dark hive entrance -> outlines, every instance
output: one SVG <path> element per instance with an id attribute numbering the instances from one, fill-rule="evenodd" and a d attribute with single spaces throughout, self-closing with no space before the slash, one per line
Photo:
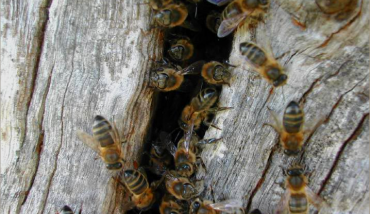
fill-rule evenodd
<path id="1" fill-rule="evenodd" d="M 214 33 L 209 30 L 206 26 L 206 17 L 212 11 L 221 12 L 225 7 L 218 7 L 205 1 L 198 3 L 197 6 L 186 1 L 181 2 L 187 5 L 189 12 L 187 20 L 199 27 L 200 31 L 196 32 L 181 27 L 177 27 L 165 30 L 163 55 L 172 62 L 184 68 L 196 61 L 203 60 L 207 62 L 212 61 L 224 62 L 228 60 L 231 49 L 232 39 L 232 35 L 221 39 Z M 187 85 L 183 91 L 160 92 L 156 92 L 155 96 L 156 102 L 156 107 L 149 135 L 144 150 L 149 153 L 153 142 L 160 141 L 165 136 L 170 136 L 175 145 L 183 135 L 183 131 L 179 129 L 178 120 L 184 107 L 190 103 L 191 98 L 197 95 L 201 89 L 208 86 L 199 75 L 189 75 L 185 78 L 189 79 Z M 194 53 L 192 57 L 183 63 L 172 60 L 167 51 L 170 45 L 170 42 L 179 37 L 188 37 L 194 45 Z M 159 195 L 156 204 L 149 210 L 141 213 L 159 213 L 159 205 L 165 189 L 159 188 Z M 160 177 L 146 169 L 149 182 L 160 179 Z M 149 155 L 143 155 L 139 165 L 146 167 L 149 163 Z M 202 139 L 208 127 L 202 125 L 196 132 Z M 140 211 L 134 209 L 127 213 L 139 213 Z M 219 93 L 221 92 L 221 86 L 216 86 Z M 173 165 L 171 169 L 175 169 Z"/>

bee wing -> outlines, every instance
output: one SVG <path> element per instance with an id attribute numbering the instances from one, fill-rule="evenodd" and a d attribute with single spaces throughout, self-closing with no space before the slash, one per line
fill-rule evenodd
<path id="1" fill-rule="evenodd" d="M 235 199 L 229 199 L 231 200 L 226 200 L 218 203 L 210 204 L 208 205 L 211 207 L 216 210 L 221 211 L 227 213 L 244 213 L 243 204 L 241 200 Z"/>
<path id="2" fill-rule="evenodd" d="M 208 2 L 214 4 L 218 6 L 222 6 L 232 1 L 233 0 L 207 0 Z"/>
<path id="3" fill-rule="evenodd" d="M 100 154 L 100 148 L 99 150 L 100 144 L 93 136 L 92 136 L 88 134 L 87 133 L 80 130 L 79 129 L 76 133 L 78 138 L 86 145 L 92 149 L 99 154 Z"/>
<path id="4" fill-rule="evenodd" d="M 275 214 L 283 214 L 286 209 L 288 206 L 289 199 L 291 194 L 290 191 L 287 190 L 283 196 L 282 197 L 280 201 L 277 206 L 276 211 L 275 209 Z"/>
<path id="5" fill-rule="evenodd" d="M 166 143 L 166 147 L 168 151 L 169 151 L 171 155 L 175 156 L 177 149 L 177 148 L 174 143 L 170 140 L 169 139 Z"/>
<path id="6" fill-rule="evenodd" d="M 306 185 L 305 189 L 309 202 L 314 205 L 317 209 L 319 209 L 324 206 L 327 206 L 323 199 L 315 193 L 307 186 Z"/>
<path id="7" fill-rule="evenodd" d="M 190 65 L 181 71 L 182 76 L 183 75 L 187 75 L 198 74 L 200 73 L 202 68 L 205 63 L 204 59 L 199 61 L 195 62 Z"/>
<path id="8" fill-rule="evenodd" d="M 224 37 L 228 35 L 236 29 L 241 22 L 245 19 L 248 14 L 249 13 L 244 12 L 244 13 L 239 14 L 227 19 L 224 19 L 221 23 L 218 29 L 217 36 L 220 38 Z"/>
<path id="9" fill-rule="evenodd" d="M 188 129 L 185 133 L 185 137 L 184 146 L 186 151 L 189 152 L 191 140 L 194 127 L 194 122 L 193 120 L 190 124 L 190 125 Z"/>

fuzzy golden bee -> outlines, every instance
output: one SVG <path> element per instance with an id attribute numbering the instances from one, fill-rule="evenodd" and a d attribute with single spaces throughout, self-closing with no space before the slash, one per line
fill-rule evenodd
<path id="1" fill-rule="evenodd" d="M 205 81 L 210 84 L 218 85 L 225 84 L 230 85 L 231 74 L 228 69 L 228 65 L 215 61 L 210 61 L 212 62 L 205 63 L 202 68 L 201 74 Z"/>
<path id="2" fill-rule="evenodd" d="M 308 127 L 304 128 L 304 124 L 305 122 L 304 117 L 304 113 L 302 108 L 296 101 L 291 101 L 287 106 L 284 113 L 282 123 L 278 118 L 276 114 L 272 111 L 270 111 L 274 121 L 274 124 L 266 124 L 274 128 L 276 132 L 280 133 L 280 143 L 284 149 L 284 153 L 287 155 L 297 155 L 301 151 L 303 144 L 305 135 L 309 134 L 319 126 L 322 122 L 322 120 L 319 120 L 316 125 L 312 128 Z"/>
<path id="3" fill-rule="evenodd" d="M 217 34 L 220 38 L 224 37 L 228 35 L 232 32 L 247 18 L 259 21 L 264 18 L 262 17 L 266 14 L 268 7 L 269 9 L 270 1 L 268 0 L 234 0 L 226 6 L 221 15 L 222 17 L 222 21 L 218 29 Z M 229 0 L 207 0 L 210 2 L 215 4 L 220 5 L 224 4 L 225 2 L 229 2 Z"/>
<path id="4" fill-rule="evenodd" d="M 188 15 L 188 11 L 185 5 L 181 3 L 177 4 L 173 3 L 164 6 L 158 10 L 154 16 L 155 21 L 160 27 L 171 28 L 182 25 L 186 19 Z"/>
<path id="5" fill-rule="evenodd" d="M 122 142 L 115 124 L 111 125 L 104 117 L 98 115 L 94 118 L 93 129 L 93 137 L 84 132 L 79 130 L 77 133 L 78 138 L 89 147 L 98 153 L 99 155 L 106 164 L 106 168 L 110 170 L 121 170 L 124 163 L 123 154 L 121 146 Z"/>
<path id="6" fill-rule="evenodd" d="M 187 105 L 182 112 L 179 122 L 180 128 L 184 130 L 184 131 L 195 130 L 199 129 L 201 123 L 203 122 L 203 124 L 218 128 L 208 121 L 207 120 L 209 114 L 214 114 L 220 111 L 226 110 L 232 107 L 217 107 L 211 108 L 216 102 L 218 98 L 218 94 L 215 88 L 206 88 L 201 91 L 197 96 L 192 99 L 190 105 Z"/>
<path id="7" fill-rule="evenodd" d="M 245 42 L 240 44 L 240 52 L 245 58 L 248 64 L 255 70 L 271 84 L 275 87 L 282 86 L 286 84 L 288 77 L 285 73 L 283 68 L 278 61 L 264 50 L 255 44 L 249 42 Z"/>
<path id="8" fill-rule="evenodd" d="M 182 200 L 189 200 L 193 198 L 198 196 L 202 191 L 199 191 L 196 186 L 191 182 L 190 182 L 188 178 L 182 177 L 175 171 L 170 171 L 165 174 L 165 184 L 167 191 L 177 199 Z"/>
<path id="9" fill-rule="evenodd" d="M 191 203 L 190 208 L 189 214 L 219 214 L 223 213 L 236 214 L 245 214 L 244 210 L 242 206 L 243 204 L 241 200 L 234 200 L 236 199 L 228 200 L 216 203 L 212 203 L 212 202 L 207 200 L 203 200 L 199 198 L 197 198 Z"/>
<path id="10" fill-rule="evenodd" d="M 183 177 L 191 177 L 195 172 L 197 167 L 202 164 L 204 168 L 204 164 L 199 155 L 201 148 L 199 148 L 203 145 L 214 143 L 221 139 L 210 138 L 212 139 L 205 139 L 199 140 L 199 138 L 195 133 L 189 138 L 186 133 L 185 136 L 179 140 L 177 148 L 172 142 L 168 143 L 167 144 L 168 149 L 174 157 L 175 165 L 176 170 L 179 175 Z M 190 143 L 185 141 L 190 138 Z"/>
<path id="11" fill-rule="evenodd" d="M 286 213 L 287 210 L 289 214 L 307 214 L 309 209 L 308 208 L 309 203 L 313 204 L 319 211 L 323 207 L 327 207 L 326 203 L 307 186 L 308 183 L 307 178 L 304 174 L 304 169 L 300 166 L 293 166 L 286 171 L 287 176 L 286 181 L 286 192 L 282 197 L 275 211 L 275 214 L 279 214 Z"/>
<path id="12" fill-rule="evenodd" d="M 184 89 L 185 86 L 182 84 L 185 82 L 184 75 L 194 75 L 199 74 L 205 61 L 199 61 L 195 62 L 184 69 L 167 62 L 167 61 L 163 59 L 162 66 L 152 71 L 151 72 L 150 79 L 151 85 L 160 91 L 165 92 Z"/>
<path id="13" fill-rule="evenodd" d="M 137 170 L 135 169 L 125 170 L 123 174 L 123 179 L 124 183 L 127 188 L 132 194 L 131 200 L 134 206 L 138 209 L 143 211 L 147 210 L 152 207 L 152 206 L 155 202 L 157 197 L 154 191 L 157 188 L 158 182 L 153 182 L 150 187 L 148 182 L 146 174 L 143 168 L 138 168 Z"/>
<path id="14" fill-rule="evenodd" d="M 194 52 L 194 46 L 191 41 L 188 37 L 181 37 L 170 41 L 171 42 L 170 47 L 168 50 L 168 53 L 171 58 L 176 61 L 181 62 L 182 62 L 189 59 L 193 56 Z"/>

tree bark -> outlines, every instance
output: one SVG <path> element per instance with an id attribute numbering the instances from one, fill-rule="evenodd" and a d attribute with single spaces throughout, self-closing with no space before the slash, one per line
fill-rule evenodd
<path id="1" fill-rule="evenodd" d="M 127 168 L 132 167 L 132 161 L 140 157 L 148 131 L 154 108 L 153 90 L 148 87 L 149 71 L 152 63 L 150 59 L 161 57 L 162 42 L 157 30 L 144 33 L 150 26 L 150 7 L 145 3 L 133 1 L 70 1 L 35 0 L 30 3 L 6 0 L 1 3 L 1 55 L 2 59 L 1 78 L 1 213 L 54 213 L 66 204 L 76 211 L 82 206 L 83 213 L 123 213 L 125 196 L 123 188 L 114 180 L 100 159 L 94 160 L 97 155 L 77 139 L 76 130 L 82 130 L 90 134 L 94 116 L 99 114 L 116 123 L 127 143 L 123 145 Z M 247 210 L 258 208 L 264 213 L 272 213 L 285 190 L 279 184 L 284 178 L 281 168 L 285 168 L 298 161 L 312 170 L 309 186 L 328 202 L 334 213 L 365 213 L 369 208 L 369 160 L 368 156 L 369 110 L 369 83 L 368 79 L 369 53 L 368 0 L 359 0 L 358 9 L 347 19 L 338 22 L 331 16 L 321 13 L 313 1 L 295 0 L 272 1 L 266 21 L 259 24 L 255 31 L 248 30 L 245 25 L 235 32 L 230 64 L 240 65 L 232 71 L 233 75 L 231 87 L 223 87 L 219 106 L 231 106 L 235 109 L 219 113 L 214 120 L 221 131 L 211 128 L 207 132 L 205 138 L 222 137 L 222 141 L 216 145 L 208 145 L 203 151 L 202 156 L 207 168 L 207 175 L 200 172 L 198 176 L 205 179 L 206 189 L 205 198 L 212 199 L 211 186 L 216 200 L 242 198 Z M 267 106 L 280 115 L 291 100 L 299 101 L 304 107 L 307 124 L 313 123 L 322 117 L 325 121 L 305 141 L 304 152 L 299 157 L 289 158 L 284 155 L 278 141 L 278 134 L 264 124 L 271 121 Z M 270 50 L 284 66 L 289 77 L 287 85 L 270 93 L 271 86 L 248 67 L 239 55 L 239 43 L 250 40 Z M 298 22 L 307 25 L 305 29 L 294 24 Z"/>

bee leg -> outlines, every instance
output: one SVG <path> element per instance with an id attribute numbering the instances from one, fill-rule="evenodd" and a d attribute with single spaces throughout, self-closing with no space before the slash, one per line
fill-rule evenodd
<path id="1" fill-rule="evenodd" d="M 202 166 L 202 167 L 205 171 L 205 173 L 208 173 L 204 162 L 200 156 L 197 156 L 196 159 L 196 163 L 199 167 L 199 165 Z"/>
<path id="2" fill-rule="evenodd" d="M 210 139 L 203 139 L 201 140 L 196 144 L 200 145 L 209 144 L 215 143 L 223 138 L 217 138 L 219 139 L 213 138 Z"/>
<path id="3" fill-rule="evenodd" d="M 222 129 L 218 127 L 211 122 L 205 121 L 204 119 L 203 124 L 209 127 L 211 127 L 215 128 L 219 130 L 223 130 Z"/>
<path id="4" fill-rule="evenodd" d="M 218 111 L 223 111 L 231 109 L 233 109 L 233 107 L 214 107 L 216 108 L 211 108 L 208 110 L 207 111 L 207 112 L 215 114 L 214 113 L 220 112 Z"/>

